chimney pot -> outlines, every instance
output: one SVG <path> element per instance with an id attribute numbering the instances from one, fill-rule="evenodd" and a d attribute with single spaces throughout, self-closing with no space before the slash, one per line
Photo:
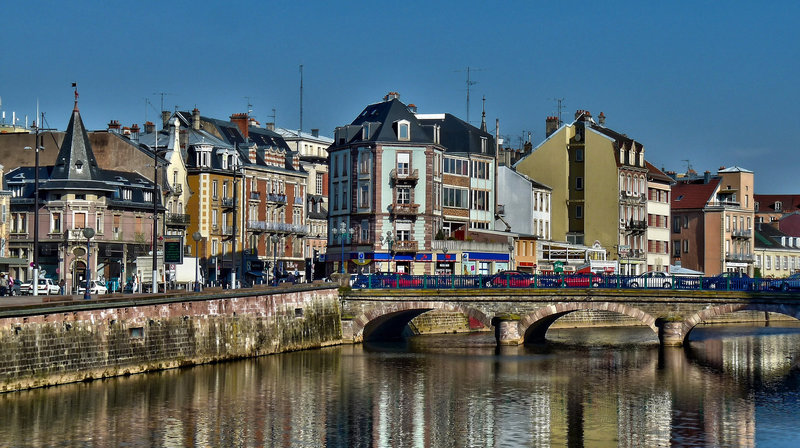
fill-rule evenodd
<path id="1" fill-rule="evenodd" d="M 200 111 L 196 108 L 194 108 L 192 112 L 192 127 L 195 131 L 200 129 Z"/>
<path id="2" fill-rule="evenodd" d="M 265 124 L 266 129 L 270 131 L 274 131 L 275 127 L 275 123 L 271 122 L 269 122 Z"/>

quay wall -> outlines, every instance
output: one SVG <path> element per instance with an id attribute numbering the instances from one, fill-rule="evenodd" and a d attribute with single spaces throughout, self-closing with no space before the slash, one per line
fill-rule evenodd
<path id="1" fill-rule="evenodd" d="M 160 370 L 325 346 L 341 343 L 341 317 L 337 289 L 328 287 L 305 286 L 283 291 L 238 290 L 231 292 L 131 299 L 127 297 L 101 301 L 77 301 L 11 310 L 0 310 L 0 391 L 9 391 Z"/>

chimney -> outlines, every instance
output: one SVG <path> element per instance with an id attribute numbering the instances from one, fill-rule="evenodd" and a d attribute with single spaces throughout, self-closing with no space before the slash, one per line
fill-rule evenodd
<path id="1" fill-rule="evenodd" d="M 249 131 L 248 127 L 249 121 L 248 115 L 245 113 L 238 113 L 230 116 L 230 121 L 236 124 L 242 134 L 245 141 L 249 141 Z"/>
<path id="2" fill-rule="evenodd" d="M 318 138 L 319 136 L 319 129 L 316 129 L 312 128 L 311 131 L 312 137 Z"/>
<path id="3" fill-rule="evenodd" d="M 400 95 L 398 92 L 390 92 L 382 99 L 385 101 L 389 101 L 393 99 L 399 99 Z"/>
<path id="4" fill-rule="evenodd" d="M 605 126 L 605 123 L 606 117 L 602 111 L 601 111 L 599 115 L 598 116 L 599 123 L 601 126 Z"/>
<path id="5" fill-rule="evenodd" d="M 131 135 L 131 131 L 129 127 L 122 127 L 122 135 L 130 137 Z"/>
<path id="6" fill-rule="evenodd" d="M 265 124 L 265 128 L 270 131 L 274 131 L 275 129 L 275 123 L 273 122 L 268 122 Z"/>
<path id="7" fill-rule="evenodd" d="M 192 129 L 196 130 L 200 130 L 200 113 L 198 109 L 194 108 L 192 112 Z"/>
<path id="8" fill-rule="evenodd" d="M 146 134 L 153 133 L 155 130 L 155 124 L 149 121 L 148 121 L 144 123 L 145 132 Z"/>
<path id="9" fill-rule="evenodd" d="M 140 129 L 138 125 L 139 124 L 132 124 L 131 129 L 131 139 L 138 142 Z"/>
<path id="10" fill-rule="evenodd" d="M 710 171 L 706 170 L 704 173 L 704 184 L 708 184 L 710 181 L 711 175 Z"/>
<path id="11" fill-rule="evenodd" d="M 548 137 L 554 133 L 559 127 L 559 122 L 558 117 L 552 116 L 548 116 L 546 119 L 546 137 Z"/>
<path id="12" fill-rule="evenodd" d="M 119 133 L 120 129 L 120 124 L 118 120 L 111 120 L 108 124 L 108 131 L 110 132 Z"/>
<path id="13" fill-rule="evenodd" d="M 580 109 L 575 112 L 575 120 L 586 121 L 591 121 L 592 116 L 590 112 L 587 110 L 580 110 Z"/>
<path id="14" fill-rule="evenodd" d="M 169 111 L 163 111 L 161 112 L 162 124 L 162 129 L 166 129 L 168 125 L 169 119 L 171 115 Z"/>
<path id="15" fill-rule="evenodd" d="M 417 112 L 417 107 L 416 105 L 412 103 L 413 104 L 408 104 L 408 108 L 411 113 L 416 114 Z"/>

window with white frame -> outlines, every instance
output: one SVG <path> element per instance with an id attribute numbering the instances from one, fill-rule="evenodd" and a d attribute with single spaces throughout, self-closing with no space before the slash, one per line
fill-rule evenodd
<path id="1" fill-rule="evenodd" d="M 367 220 L 363 220 L 361 221 L 360 230 L 360 239 L 362 242 L 366 242 L 370 241 L 369 221 Z"/>
<path id="2" fill-rule="evenodd" d="M 96 216 L 95 229 L 98 234 L 103 234 L 104 223 L 103 214 L 104 213 L 98 212 L 97 211 Z"/>
<path id="3" fill-rule="evenodd" d="M 459 208 L 469 208 L 469 198 L 467 189 L 457 188 L 444 187 L 443 203 L 444 207 Z"/>
<path id="4" fill-rule="evenodd" d="M 212 214 L 211 216 L 212 220 L 211 222 L 212 228 L 217 228 L 218 224 L 218 210 L 214 209 L 212 210 Z"/>
<path id="5" fill-rule="evenodd" d="M 62 213 L 54 211 L 55 212 L 51 212 L 50 223 L 50 233 L 62 233 Z"/>
<path id="6" fill-rule="evenodd" d="M 358 169 L 359 174 L 369 174 L 371 171 L 371 152 L 361 151 L 363 152 L 359 152 L 359 156 Z"/>
<path id="7" fill-rule="evenodd" d="M 408 175 L 410 171 L 410 153 L 397 153 L 397 175 L 401 176 Z"/>
<path id="8" fill-rule="evenodd" d="M 477 210 L 485 211 L 489 209 L 489 191 L 481 190 L 474 190 L 472 193 L 472 209 Z"/>
<path id="9" fill-rule="evenodd" d="M 399 187 L 395 190 L 397 195 L 396 202 L 398 204 L 411 204 L 411 187 Z"/>
<path id="10" fill-rule="evenodd" d="M 412 229 L 411 225 L 411 221 L 396 221 L 395 227 L 397 240 L 400 241 L 411 241 L 411 233 Z"/>
<path id="11" fill-rule="evenodd" d="M 322 195 L 323 193 L 323 185 L 324 175 L 325 174 L 317 172 L 319 173 L 316 173 L 316 192 L 314 192 L 318 195 Z"/>
<path id="12" fill-rule="evenodd" d="M 481 137 L 481 153 L 486 154 L 487 152 L 488 143 L 488 139 L 485 137 Z"/>
<path id="13" fill-rule="evenodd" d="M 398 140 L 406 141 L 410 140 L 410 123 L 405 120 L 401 120 L 396 123 L 397 136 Z"/>
<path id="14" fill-rule="evenodd" d="M 490 175 L 489 162 L 480 161 L 476 160 L 472 162 L 473 169 L 472 172 L 472 178 L 483 179 L 489 179 Z"/>
<path id="15" fill-rule="evenodd" d="M 216 200 L 218 197 L 218 182 L 217 180 L 213 180 L 212 183 L 211 193 L 212 195 L 212 199 Z"/>
<path id="16" fill-rule="evenodd" d="M 358 203 L 360 208 L 370 208 L 370 186 L 368 182 L 359 184 L 358 195 Z"/>
<path id="17" fill-rule="evenodd" d="M 468 176 L 469 174 L 469 161 L 462 159 L 456 159 L 444 156 L 444 173 L 457 175 Z"/>

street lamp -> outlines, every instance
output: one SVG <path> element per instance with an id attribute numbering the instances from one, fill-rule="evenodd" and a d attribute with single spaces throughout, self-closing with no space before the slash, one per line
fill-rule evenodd
<path id="1" fill-rule="evenodd" d="M 201 239 L 202 241 L 202 235 L 198 230 L 192 234 L 192 237 L 195 242 L 195 251 L 196 275 L 194 291 L 199 292 L 200 291 L 199 282 L 200 256 L 199 258 L 198 244 Z"/>
<path id="2" fill-rule="evenodd" d="M 442 251 L 444 260 L 443 263 L 445 267 L 445 271 L 445 272 L 440 273 L 445 275 L 448 273 L 446 271 L 449 270 L 449 262 L 447 257 L 448 251 L 446 247 L 443 247 Z"/>
<path id="3" fill-rule="evenodd" d="M 341 269 L 341 273 L 344 274 L 345 273 L 344 256 L 344 242 L 347 237 L 351 237 L 355 231 L 352 227 L 348 229 L 344 221 L 341 221 L 338 229 L 334 227 L 331 231 L 334 237 L 338 237 L 340 241 L 341 245 L 340 259 Z"/>
<path id="4" fill-rule="evenodd" d="M 382 244 L 387 244 L 390 257 L 388 268 L 388 272 L 392 272 L 391 266 L 391 262 L 393 258 L 392 248 L 395 241 L 393 236 L 391 230 L 387 231 L 385 236 L 380 236 L 380 240 Z"/>
<path id="5" fill-rule="evenodd" d="M 90 239 L 95 235 L 95 231 L 92 227 L 87 227 L 82 230 L 83 235 L 87 238 L 87 254 L 86 281 L 84 296 L 84 299 L 87 300 L 91 299 L 90 289 L 91 283 L 91 258 Z M 38 284 L 38 278 L 37 281 L 37 286 Z"/>
<path id="6" fill-rule="evenodd" d="M 38 260 L 39 224 L 39 152 L 45 149 L 39 143 L 39 126 L 33 125 L 36 131 L 35 138 L 35 162 L 34 185 L 34 223 L 33 246 L 33 280 L 32 284 L 36 284 L 37 286 L 33 288 L 33 295 L 38 296 L 38 288 L 39 266 Z M 24 150 L 32 150 L 31 146 L 25 146 Z"/>
<path id="7" fill-rule="evenodd" d="M 270 240 L 273 244 L 273 280 L 276 286 L 277 284 L 277 244 L 280 240 L 280 238 L 277 234 L 273 234 L 270 236 Z"/>
<path id="8" fill-rule="evenodd" d="M 152 293 L 158 293 L 158 262 L 157 257 L 158 209 L 158 198 L 159 194 L 158 177 L 158 170 L 159 166 L 158 159 L 158 131 L 155 131 L 155 147 L 152 148 L 145 144 L 140 144 L 141 147 L 153 153 L 154 161 L 154 182 L 153 195 L 152 199 L 153 203 L 153 219 L 152 242 Z M 162 154 L 167 152 L 162 150 Z"/>

